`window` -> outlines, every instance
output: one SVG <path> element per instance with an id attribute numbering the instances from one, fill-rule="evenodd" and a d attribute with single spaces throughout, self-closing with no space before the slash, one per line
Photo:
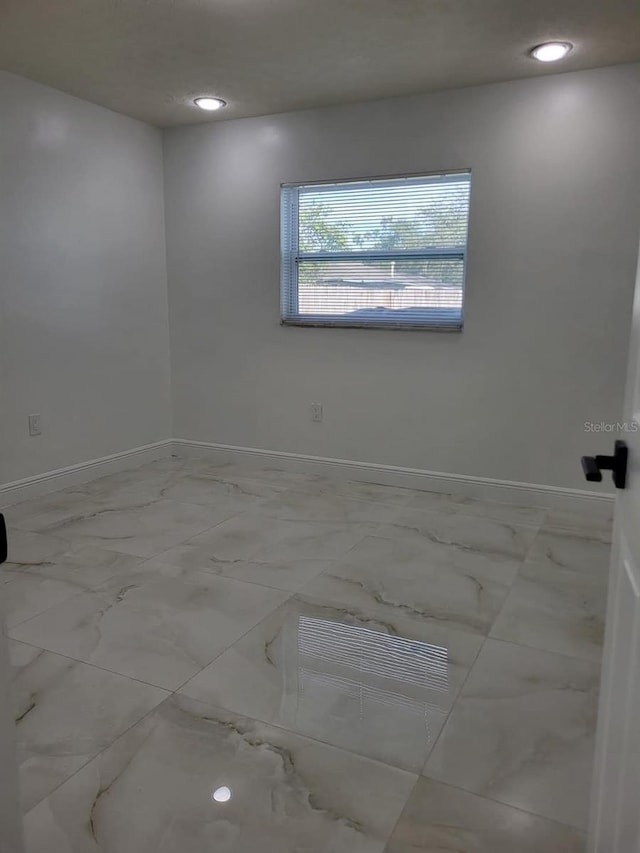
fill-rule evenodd
<path id="1" fill-rule="evenodd" d="M 293 325 L 460 330 L 463 324 L 463 298 L 470 186 L 469 171 L 425 176 L 283 186 L 281 192 L 281 321 Z"/>

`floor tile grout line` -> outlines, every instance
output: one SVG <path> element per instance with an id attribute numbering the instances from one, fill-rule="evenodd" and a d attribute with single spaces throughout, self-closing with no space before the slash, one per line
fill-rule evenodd
<path id="1" fill-rule="evenodd" d="M 548 823 L 578 832 L 586 836 L 587 829 L 577 826 L 523 808 L 519 806 L 516 806 L 475 791 L 423 774 L 420 774 L 420 779 L 424 779 L 428 781 L 481 799 L 487 802 L 510 809 L 514 810 L 523 814 L 537 818 Z"/>
<path id="2" fill-rule="evenodd" d="M 241 514 L 247 510 L 240 510 L 226 518 L 197 530 L 196 532 L 191 532 L 188 536 L 158 552 L 159 554 L 176 546 L 205 533 Z M 70 546 L 67 551 L 74 545 L 79 543 L 73 543 L 62 534 L 58 535 L 50 530 L 49 528 L 35 529 L 20 527 L 18 523 L 13 522 L 10 526 L 23 533 L 29 533 L 42 536 L 49 536 L 66 543 Z M 105 550 L 120 554 L 136 557 L 143 560 L 151 559 L 158 554 L 150 555 L 133 554 L 130 552 L 114 549 L 102 544 L 98 545 L 87 540 L 86 545 L 93 544 L 97 547 L 101 547 Z M 142 508 L 164 500 L 184 506 L 189 506 L 200 509 L 216 509 L 212 505 L 203 506 L 203 505 L 160 498 L 147 501 Z M 55 531 L 56 529 L 75 522 L 86 520 L 82 518 L 76 519 L 64 519 L 58 523 L 48 525 Z M 81 541 L 84 539 L 89 540 L 104 538 L 97 536 L 77 536 Z M 125 512 L 136 507 L 125 507 L 124 509 L 112 511 Z M 117 541 L 120 537 L 115 537 L 112 539 L 105 539 L 106 542 Z M 105 511 L 110 508 L 105 508 Z"/>
<path id="3" fill-rule="evenodd" d="M 287 734 L 340 752 L 344 752 L 355 757 L 416 777 L 398 817 L 384 842 L 386 846 L 392 837 L 405 812 L 408 803 L 420 779 L 426 779 L 435 783 L 478 797 L 482 799 L 532 816 L 548 822 L 580 832 L 584 834 L 586 829 L 568 824 L 558 820 L 505 802 L 427 775 L 422 771 L 409 770 L 390 763 L 378 758 L 374 758 L 297 731 L 288 728 L 280 724 L 255 716 L 251 716 L 232 710 L 223 707 L 218 704 L 204 701 L 180 692 L 183 686 L 171 691 L 165 688 L 160 688 L 167 694 L 152 708 L 145 712 L 101 749 L 89 758 L 68 777 L 61 782 L 24 813 L 24 817 L 68 782 L 91 762 L 97 760 L 101 755 L 129 732 L 133 728 L 158 711 L 160 707 L 174 699 L 185 699 L 215 709 L 224 713 L 274 728 Z M 128 676 L 124 676 L 86 662 L 76 660 L 65 655 L 60 656 L 88 666 L 115 674 L 152 687 L 158 687 Z M 28 643 L 24 644 L 44 651 L 49 651 Z M 431 754 L 440 736 L 438 736 L 429 754 Z M 468 673 L 467 678 L 476 662 L 475 660 Z M 467 679 L 465 679 L 458 694 L 459 695 Z"/>
<path id="4" fill-rule="evenodd" d="M 89 667 L 123 678 L 157 689 L 162 690 L 171 696 L 172 688 L 168 688 L 127 674 L 122 673 L 94 663 L 83 660 L 25 640 L 14 638 L 7 634 L 7 639 L 11 642 L 21 644 L 74 662 Z"/>
<path id="5" fill-rule="evenodd" d="M 594 532 L 586 529 L 580 530 L 573 528 L 565 528 L 560 526 L 543 524 L 540 528 L 538 535 L 558 537 L 563 540 L 574 540 L 585 543 L 595 545 L 611 546 L 611 532 L 607 533 L 602 532 L 593 534 Z"/>
<path id="6" fill-rule="evenodd" d="M 274 496 L 275 499 L 290 493 L 318 498 L 322 500 L 329 500 L 333 498 L 337 498 L 344 501 L 367 505 L 372 504 L 376 506 L 382 505 L 391 509 L 398 509 L 407 508 L 408 504 L 398 503 L 371 498 L 350 495 L 342 492 L 335 488 L 333 494 L 328 494 L 323 491 L 319 492 L 313 488 L 314 483 L 310 483 L 308 488 L 298 488 L 294 485 L 290 486 L 283 490 L 282 494 Z M 381 487 L 383 484 L 370 483 L 367 481 L 352 481 L 330 480 L 324 485 L 334 487 L 343 482 L 346 485 L 353 483 L 359 483 Z M 409 492 L 415 491 L 407 487 L 399 487 L 405 489 Z M 389 486 L 386 488 L 399 488 L 393 486 Z"/>
<path id="7" fill-rule="evenodd" d="M 555 564 L 550 564 L 542 559 L 534 558 L 527 558 L 518 569 L 516 580 L 522 580 L 537 583 L 542 582 L 541 574 L 547 573 L 559 578 L 570 575 L 595 585 L 597 583 L 606 588 L 608 584 L 608 573 L 609 567 L 608 563 L 597 568 L 593 567 L 583 569 Z M 533 573 L 525 576 L 524 572 Z"/>
<path id="8" fill-rule="evenodd" d="M 95 585 L 86 587 L 73 594 L 68 597 L 46 607 L 41 611 L 25 619 L 10 626 L 5 624 L 7 635 L 11 640 L 10 632 L 16 628 L 21 627 L 33 619 L 40 617 L 50 610 L 63 604 L 65 604 L 78 597 L 90 593 L 99 594 L 99 591 L 117 577 L 117 572 Z M 21 577 L 25 575 L 43 580 L 50 580 L 65 584 L 74 585 L 74 581 L 72 581 L 54 576 L 49 577 L 46 573 L 34 572 L 28 570 L 24 570 L 20 572 L 16 572 L 17 577 L 0 586 L 1 591 L 2 586 L 12 584 Z M 135 572 L 139 571 L 144 564 L 156 558 L 153 557 L 149 558 L 137 558 L 142 561 L 132 570 Z M 121 556 L 130 556 L 135 557 L 135 555 L 130 555 L 124 554 Z M 110 553 L 120 553 L 118 552 L 109 552 L 105 549 L 101 549 Z M 61 562 L 66 553 L 61 558 L 59 562 Z M 53 566 L 58 565 L 58 563 L 53 563 Z"/>
<path id="9" fill-rule="evenodd" d="M 280 587 L 274 585 L 238 577 L 220 572 L 215 572 L 207 568 L 201 567 L 190 567 L 187 569 L 172 563 L 162 563 L 162 564 L 180 571 L 189 571 L 198 572 L 224 580 L 229 580 L 241 583 L 245 583 L 265 589 L 281 592 L 289 593 L 293 595 L 297 594 L 301 588 L 295 589 Z M 326 569 L 323 569 L 316 575 L 308 580 L 312 581 L 320 575 Z M 180 577 L 174 579 L 189 581 L 188 579 Z M 244 563 L 251 564 L 252 560 L 242 561 Z M 306 579 L 304 585 L 308 582 Z"/>
<path id="10" fill-rule="evenodd" d="M 235 639 L 222 650 L 210 661 L 206 664 L 197 672 L 192 675 L 171 692 L 177 693 L 183 689 L 186 684 L 187 684 L 215 662 L 220 657 L 247 636 L 251 632 L 259 627 L 265 621 L 273 616 L 278 610 L 286 605 L 290 600 L 296 596 L 296 592 L 292 592 L 280 603 L 266 614 L 257 622 L 249 628 L 240 636 Z"/>
<path id="11" fill-rule="evenodd" d="M 530 651 L 538 652 L 545 655 L 549 655 L 564 659 L 568 661 L 591 664 L 600 668 L 600 662 L 574 655 L 567 654 L 562 652 L 552 651 L 506 639 L 489 635 L 484 640 L 512 646 Z"/>
<path id="12" fill-rule="evenodd" d="M 435 740 L 424 761 L 420 775 L 424 775 L 424 770 L 436 747 L 442 737 L 447 726 L 450 718 L 459 700 L 484 647 L 487 641 L 488 637 L 484 636 L 481 642 L 470 666 L 456 693 L 455 697 Z"/>
<path id="13" fill-rule="evenodd" d="M 140 557 L 140 555 L 130 555 L 133 556 L 137 556 L 145 562 L 159 558 L 163 554 L 177 547 L 183 546 L 187 544 L 193 539 L 229 521 L 238 516 L 243 514 L 244 510 L 239 512 L 212 525 L 197 533 L 191 534 L 187 537 L 182 539 L 150 556 L 146 557 Z M 124 552 L 115 552 L 118 553 L 126 553 Z"/>
<path id="14" fill-rule="evenodd" d="M 421 769 L 401 812 L 391 831 L 387 839 L 386 844 L 388 844 L 394 834 L 407 807 L 409 800 L 420 780 L 425 775 L 424 770 L 441 738 L 457 703 L 476 663 L 487 640 L 485 636 L 479 646 L 475 656 L 471 664 L 456 693 L 456 695 L 446 715 L 439 732 L 431 747 L 425 759 Z"/>
<path id="15" fill-rule="evenodd" d="M 473 663 L 470 668 L 460 688 L 436 740 L 425 761 L 420 776 L 456 789 L 511 808 L 515 808 L 520 811 L 543 819 L 585 833 L 585 829 L 527 810 L 463 787 L 454 785 L 429 775 L 426 770 L 429 761 L 438 743 L 444 734 L 445 729 L 454 710 L 463 693 L 465 687 L 480 656 L 488 641 L 500 642 L 520 648 L 536 651 L 540 651 L 546 654 L 555 655 L 582 663 L 594 663 L 583 659 L 554 652 L 548 652 L 505 640 L 501 640 L 487 635 L 484 639 Z"/>
<path id="16" fill-rule="evenodd" d="M 231 518 L 223 520 L 188 538 L 172 545 L 151 556 L 143 556 L 126 552 L 118 551 L 87 542 L 87 547 L 94 547 L 107 553 L 140 560 L 140 564 L 134 568 L 132 572 L 137 572 L 147 563 L 157 559 L 166 552 L 186 544 L 193 538 L 211 530 Z M 100 594 L 101 589 L 118 576 L 118 571 L 104 580 L 94 585 L 83 588 L 65 598 L 46 607 L 37 613 L 6 627 L 9 632 L 24 625 L 28 622 L 43 615 L 50 610 L 75 598 L 89 593 Z M 37 572 L 26 569 L 20 571 L 6 570 L 11 571 L 17 576 L 4 584 L 0 584 L 0 590 L 5 586 L 11 585 L 24 576 L 59 582 L 62 584 L 75 585 L 74 581 L 54 576 L 49 576 L 44 572 Z M 200 571 L 219 577 L 244 583 L 252 583 L 263 588 L 281 591 L 280 588 L 229 577 L 210 572 L 205 569 L 199 569 L 194 568 L 193 572 Z M 70 556 L 72 545 L 51 565 L 56 565 L 63 562 L 64 558 Z M 177 570 L 183 570 L 182 567 L 169 563 L 162 564 Z M 44 535 L 34 531 L 24 531 L 38 535 Z M 176 578 L 188 582 L 188 578 Z M 150 576 L 149 582 L 155 580 Z M 13 565 L 10 561 L 6 565 Z"/>
<path id="17" fill-rule="evenodd" d="M 601 661 L 590 657 L 569 654 L 531 644 L 508 639 L 494 635 L 493 632 L 500 617 L 507 606 L 509 600 L 516 592 L 516 586 L 519 581 L 530 581 L 535 583 L 535 581 L 522 575 L 526 564 L 533 565 L 525 558 L 518 567 L 513 581 L 499 609 L 494 618 L 487 634 L 487 639 L 499 640 L 502 642 L 508 643 L 536 651 L 542 651 L 551 654 L 556 654 L 564 657 L 591 662 L 601 667 Z M 597 579 L 588 577 L 587 573 L 572 569 L 562 569 L 561 572 L 569 572 L 578 577 L 583 578 L 587 578 L 595 583 Z M 607 584 L 603 581 L 604 599 L 606 603 Z"/>
<path id="18" fill-rule="evenodd" d="M 385 844 L 385 851 L 404 817 L 411 799 L 415 790 L 422 780 L 426 780 L 435 784 L 449 788 L 456 791 L 476 797 L 486 802 L 501 806 L 507 809 L 513 810 L 563 828 L 578 832 L 586 837 L 586 829 L 577 827 L 535 812 L 529 811 L 474 791 L 463 788 L 427 775 L 421 772 L 411 789 L 398 818 L 395 823 L 391 832 L 387 837 Z"/>
<path id="19" fill-rule="evenodd" d="M 410 801 L 417 786 L 419 785 L 421 778 L 423 778 L 422 774 L 418 774 L 417 778 L 411 788 L 400 812 L 390 831 L 385 840 L 385 846 L 383 850 L 383 853 L 387 850 L 388 845 L 392 839 L 400 823 L 404 816 Z"/>
<path id="20" fill-rule="evenodd" d="M 533 648 L 487 636 L 485 637 L 476 657 L 467 674 L 459 690 L 436 740 L 425 761 L 421 774 L 429 778 L 425 772 L 426 766 L 443 734 L 447 724 L 458 702 L 462 697 L 463 692 L 481 653 L 488 642 L 492 641 L 511 645 L 531 651 L 540 651 L 546 654 L 555 655 L 556 653 Z M 592 661 L 586 661 L 580 658 L 570 658 L 575 661 L 582 663 L 592 663 Z M 561 657 L 568 657 L 563 655 L 557 655 Z M 436 779 L 435 781 L 441 781 Z"/>
<path id="21" fill-rule="evenodd" d="M 427 775 L 423 772 L 420 777 L 435 783 L 445 785 L 461 792 L 475 796 L 487 801 L 510 809 L 514 809 L 520 812 L 537 818 L 572 830 L 586 835 L 587 829 L 542 814 L 528 810 L 504 801 L 489 796 L 484 793 L 479 793 L 469 788 L 465 788 L 441 780 L 436 777 Z"/>
<path id="22" fill-rule="evenodd" d="M 281 590 L 256 584 L 251 584 L 266 590 L 276 592 L 287 593 L 284 599 L 257 622 L 246 630 L 242 635 L 236 638 L 219 652 L 209 661 L 196 672 L 191 675 L 175 689 L 167 686 L 145 681 L 103 666 L 64 654 L 55 650 L 45 647 L 11 636 L 12 627 L 6 636 L 12 641 L 26 644 L 80 663 L 91 666 L 113 674 L 122 676 L 141 683 L 164 690 L 170 693 L 178 691 L 188 682 L 214 662 L 219 657 L 247 634 L 278 610 L 283 605 L 297 594 L 286 590 Z M 49 609 L 66 603 L 72 599 L 89 593 L 89 591 L 71 597 Z M 190 583 L 182 578 L 168 578 L 168 580 L 177 580 L 183 582 Z M 96 590 L 92 590 L 90 594 L 98 594 Z M 26 624 L 29 620 L 25 620 L 20 626 Z M 150 578 L 148 582 L 153 583 L 154 579 Z M 234 579 L 222 578 L 225 580 L 236 580 Z M 238 583 L 246 583 L 243 581 L 235 581 Z M 37 616 L 42 616 L 44 611 Z"/>
<path id="23" fill-rule="evenodd" d="M 576 661 L 580 661 L 586 663 L 590 663 L 600 668 L 602 661 L 593 657 L 582 656 L 575 654 L 572 655 L 565 652 L 560 652 L 527 643 L 519 642 L 494 635 L 490 632 L 486 639 L 512 645 L 535 652 L 540 652 Z"/>
<path id="24" fill-rule="evenodd" d="M 129 733 L 132 729 L 157 712 L 164 705 L 177 698 L 182 698 L 227 714 L 271 727 L 305 741 L 309 741 L 315 744 L 345 753 L 360 759 L 415 777 L 409 796 L 421 777 L 419 773 L 400 768 L 377 759 L 354 752 L 296 732 L 263 720 L 226 709 L 212 703 L 205 702 L 183 694 L 179 694 L 177 690 L 170 693 L 153 707 L 144 713 L 139 719 L 132 723 L 89 759 L 69 776 L 22 814 L 23 821 L 28 814 L 53 795 L 56 791 L 69 782 L 92 762 L 97 760 L 118 741 Z M 385 838 L 385 847 L 392 833 Z"/>
<path id="25" fill-rule="evenodd" d="M 498 619 L 506 606 L 508 600 L 511 596 L 517 583 L 521 576 L 521 574 L 527 558 L 526 555 L 518 564 L 512 580 L 508 587 L 507 593 L 504 597 L 487 631 L 486 638 L 490 638 L 493 630 Z"/>
<path id="26" fill-rule="evenodd" d="M 217 703 L 204 700 L 179 692 L 182 687 L 163 700 L 161 704 L 168 701 L 172 698 L 183 699 L 211 708 L 233 717 L 249 720 L 310 742 L 357 758 L 407 775 L 416 777 L 417 782 L 422 774 L 416 770 L 411 770 L 365 754 L 321 739 L 308 734 L 291 729 L 279 723 L 263 719 L 259 716 L 251 715 L 229 709 Z"/>
<path id="27" fill-rule="evenodd" d="M 386 844 L 388 844 L 396 830 L 405 811 L 410 798 L 419 782 L 419 780 L 425 776 L 424 770 L 429 760 L 442 736 L 449 721 L 451 715 L 458 701 L 485 644 L 487 638 L 484 637 L 472 662 L 464 678 L 461 683 L 449 710 L 446 715 L 442 725 L 423 763 L 417 779 L 391 832 L 387 839 Z"/>
<path id="28" fill-rule="evenodd" d="M 92 762 L 98 759 L 119 740 L 129 733 L 133 728 L 141 723 L 150 716 L 157 711 L 159 707 L 171 699 L 173 694 L 170 694 L 165 697 L 152 708 L 145 712 L 141 717 L 131 724 L 114 738 L 67 778 L 61 782 L 50 792 L 22 815 L 23 822 L 28 814 L 48 799 L 63 786 L 69 782 Z"/>
<path id="29" fill-rule="evenodd" d="M 78 664 L 122 678 L 162 691 L 166 694 L 151 708 L 146 711 L 112 739 L 103 747 L 84 761 L 80 767 L 76 768 L 72 774 L 58 783 L 54 788 L 41 798 L 22 814 L 23 820 L 29 812 L 51 796 L 62 786 L 88 765 L 92 761 L 113 745 L 123 735 L 153 712 L 173 695 L 171 691 L 130 676 L 123 675 L 87 662 L 76 659 L 24 641 L 12 640 L 15 642 L 23 644 L 42 652 L 55 655 Z"/>
<path id="30" fill-rule="evenodd" d="M 12 640 L 11 633 L 12 631 L 25 625 L 32 620 L 42 616 L 50 610 L 56 607 L 71 601 L 76 598 L 89 592 L 93 592 L 93 590 L 85 589 L 87 590 L 81 590 L 68 596 L 68 597 L 46 607 L 37 613 L 11 625 L 5 624 L 6 635 Z M 16 581 L 11 581 L 4 585 L 8 586 Z M 39 577 L 36 575 L 32 575 L 30 576 Z"/>
<path id="31" fill-rule="evenodd" d="M 91 762 L 97 759 L 133 728 L 158 711 L 162 705 L 166 704 L 173 700 L 181 699 L 207 707 L 227 715 L 255 722 L 320 746 L 341 752 L 366 762 L 370 762 L 415 778 L 411 791 L 422 776 L 419 772 L 394 765 L 377 758 L 374 758 L 293 730 L 276 723 L 225 708 L 218 704 L 205 701 L 179 692 L 182 687 L 172 691 L 160 687 L 167 695 L 135 721 L 128 726 L 101 749 L 93 755 L 80 767 L 25 812 L 24 816 L 68 782 Z M 104 668 L 71 659 L 79 663 L 99 669 Z M 134 681 L 140 681 L 127 676 L 122 676 Z M 156 687 L 145 682 L 140 682 L 149 686 Z M 120 675 L 107 669 L 111 674 Z"/>
<path id="32" fill-rule="evenodd" d="M 424 775 L 424 769 L 444 732 L 446 726 L 455 707 L 462 695 L 474 668 L 486 644 L 490 641 L 502 643 L 531 651 L 541 652 L 544 654 L 552 655 L 576 662 L 592 664 L 600 669 L 599 662 L 588 659 L 535 647 L 529 645 L 491 636 L 492 627 L 489 632 L 485 635 L 472 663 L 469 668 L 467 673 L 456 694 L 456 696 L 446 717 L 442 727 L 425 761 L 421 775 Z"/>
<path id="33" fill-rule="evenodd" d="M 324 494 L 314 495 L 313 490 L 305 491 L 289 489 L 281 495 L 273 498 L 275 500 L 286 495 L 286 492 L 292 492 L 298 496 L 307 496 L 311 498 L 316 497 L 328 501 L 336 498 L 357 507 L 361 505 L 365 507 L 373 506 L 378 507 L 382 506 L 389 509 L 398 510 L 404 508 L 402 505 L 398 506 L 397 504 L 383 502 L 361 498 L 352 497 L 339 493 L 332 495 Z"/>
<path id="34" fill-rule="evenodd" d="M 239 637 L 234 640 L 217 654 L 199 670 L 188 678 L 174 690 L 165 686 L 159 685 L 139 679 L 129 675 L 123 675 L 122 673 L 76 658 L 67 655 L 60 655 L 86 665 L 90 665 L 107 672 L 129 678 L 151 686 L 177 693 L 180 689 L 215 661 L 219 657 L 247 634 L 263 622 L 267 618 L 269 618 L 272 614 L 293 597 L 297 595 L 301 592 L 302 588 L 295 590 L 283 590 L 279 588 L 237 579 L 222 576 L 223 580 L 229 580 L 241 583 L 249 583 L 258 587 L 276 592 L 288 593 L 285 599 L 255 624 L 249 628 Z M 102 587 L 111 582 L 117 575 L 113 575 L 112 577 L 94 587 L 79 591 L 77 594 L 73 595 L 61 602 L 57 603 L 35 615 L 13 626 L 10 630 L 26 624 L 28 622 L 43 615 L 47 611 L 82 595 L 85 595 L 89 593 L 99 595 Z M 170 546 L 157 554 L 150 557 L 139 557 L 139 555 L 129 555 L 136 557 L 141 560 L 141 564 L 135 568 L 138 570 L 144 565 L 149 562 L 159 558 L 160 555 L 182 544 L 188 543 L 189 538 L 175 545 Z M 220 576 L 202 569 L 194 569 L 194 571 L 202 571 L 214 577 L 220 577 Z M 188 578 L 179 577 L 175 579 L 186 583 L 190 583 Z M 47 648 L 43 649 L 53 654 L 60 654 L 60 652 Z M 213 529 L 225 521 L 230 519 L 226 519 L 206 529 Z M 11 636 L 9 632 L 9 638 L 17 642 L 26 642 Z M 178 569 L 182 568 L 171 564 L 167 564 L 169 567 Z M 32 643 L 26 643 L 37 648 L 42 648 Z M 303 587 L 314 579 L 304 582 Z M 153 582 L 154 579 L 150 577 L 148 582 Z M 34 573 L 37 578 L 41 576 Z M 195 534 L 192 538 L 201 534 Z M 330 559 L 325 562 L 332 562 Z M 318 576 L 323 573 L 321 571 Z"/>
<path id="35" fill-rule="evenodd" d="M 279 522 L 295 524 L 317 524 L 343 527 L 347 529 L 352 526 L 370 526 L 376 528 L 389 522 L 350 521 L 344 522 L 337 520 L 306 519 L 300 518 L 291 519 L 264 515 L 266 519 L 274 520 Z M 316 559 L 323 562 L 332 563 L 344 558 L 347 554 L 368 537 L 374 536 L 376 532 L 368 531 L 354 543 L 348 546 L 344 553 L 339 556 L 323 557 L 311 557 L 289 558 L 283 562 L 294 561 L 298 559 L 305 560 Z M 164 554 L 176 548 L 190 545 L 192 541 L 203 534 L 198 533 L 159 552 L 149 559 L 158 559 Z M 247 513 L 251 513 L 251 509 L 239 513 L 232 517 L 222 521 L 202 532 L 206 533 L 227 522 Z M 254 558 L 264 546 L 258 544 L 253 552 L 241 562 L 252 563 Z M 283 538 L 271 543 L 269 547 L 276 547 L 287 539 L 285 535 Z M 255 583 L 260 586 L 269 586 L 250 581 L 244 581 L 250 583 Z M 181 568 L 172 563 L 168 564 L 177 568 Z M 303 586 L 310 582 L 305 579 Z M 237 579 L 226 575 L 222 575 L 231 579 Z M 268 587 L 276 589 L 282 589 L 279 587 Z M 205 569 L 196 569 L 202 571 L 208 571 Z"/>

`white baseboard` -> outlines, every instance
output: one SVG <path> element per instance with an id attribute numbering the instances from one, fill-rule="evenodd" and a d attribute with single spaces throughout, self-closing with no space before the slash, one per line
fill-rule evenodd
<path id="1" fill-rule="evenodd" d="M 612 511 L 616 494 L 512 481 L 437 472 L 412 468 L 276 451 L 181 439 L 174 439 L 173 450 L 176 455 L 210 458 L 220 461 L 234 461 L 256 467 L 270 466 L 285 470 L 320 474 L 324 476 L 450 494 L 457 494 L 480 499 L 511 503 L 519 505 L 559 509 L 592 508 Z"/>
<path id="2" fill-rule="evenodd" d="M 612 510 L 615 494 L 446 473 L 373 463 L 181 439 L 162 441 L 37 475 L 0 486 L 0 507 L 5 507 L 15 503 L 145 464 L 172 454 L 236 462 L 251 467 L 273 467 L 286 471 L 313 473 L 336 479 L 360 481 L 441 493 L 454 494 L 527 506 L 563 509 L 586 508 Z"/>
<path id="3" fill-rule="evenodd" d="M 4 507 L 21 501 L 40 496 L 74 485 L 85 483 L 103 476 L 136 467 L 171 455 L 174 443 L 168 439 L 103 457 L 91 460 L 5 484 L 0 486 L 0 507 Z"/>

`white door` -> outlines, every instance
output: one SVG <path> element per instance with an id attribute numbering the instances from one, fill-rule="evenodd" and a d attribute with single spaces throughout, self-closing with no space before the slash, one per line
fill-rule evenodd
<path id="1" fill-rule="evenodd" d="M 640 429 L 634 432 L 634 424 L 640 424 L 640 269 L 639 265 L 633 309 L 631 339 L 623 420 L 629 425 L 629 431 L 617 434 L 627 442 L 629 453 L 626 488 L 618 491 L 613 539 L 597 741 L 589 837 L 589 853 L 640 853 Z"/>

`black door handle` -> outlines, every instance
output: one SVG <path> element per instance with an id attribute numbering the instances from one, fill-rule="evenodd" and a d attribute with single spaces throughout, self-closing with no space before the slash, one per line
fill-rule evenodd
<path id="1" fill-rule="evenodd" d="M 628 455 L 628 448 L 625 442 L 621 440 L 616 440 L 614 447 L 614 456 L 595 455 L 595 457 L 587 456 L 583 456 L 581 460 L 583 471 L 587 480 L 597 482 L 602 481 L 602 470 L 612 470 L 612 478 L 616 488 L 624 489 L 626 484 L 626 478 Z"/>
<path id="2" fill-rule="evenodd" d="M 7 559 L 7 539 L 6 526 L 4 516 L 0 512 L 0 564 L 5 562 Z"/>

